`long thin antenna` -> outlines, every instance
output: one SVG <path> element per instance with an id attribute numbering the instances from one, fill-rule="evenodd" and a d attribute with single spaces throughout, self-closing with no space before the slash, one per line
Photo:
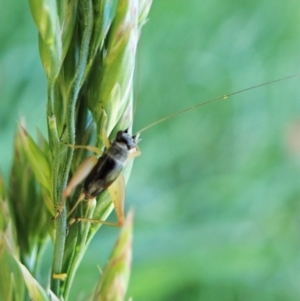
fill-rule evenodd
<path id="1" fill-rule="evenodd" d="M 298 77 L 300 74 L 296 74 L 294 75 L 293 75 L 278 79 L 261 84 L 257 85 L 244 89 L 228 94 L 223 95 L 218 97 L 199 104 L 197 104 L 177 112 L 173 113 L 158 120 L 148 125 L 141 129 L 138 133 L 139 134 L 154 126 L 167 120 L 200 107 L 216 101 L 223 100 L 224 100 L 231 96 L 247 91 L 267 85 L 286 80 L 291 78 Z"/>

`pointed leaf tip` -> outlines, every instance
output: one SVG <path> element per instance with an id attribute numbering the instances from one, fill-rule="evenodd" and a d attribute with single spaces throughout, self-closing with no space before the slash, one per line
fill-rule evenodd
<path id="1" fill-rule="evenodd" d="M 127 290 L 129 280 L 132 252 L 132 234 L 133 216 L 133 212 L 134 211 L 130 210 L 126 218 L 118 239 L 116 243 L 113 251 L 108 263 L 105 268 L 102 276 L 99 282 L 95 291 L 93 301 L 123 301 Z"/>

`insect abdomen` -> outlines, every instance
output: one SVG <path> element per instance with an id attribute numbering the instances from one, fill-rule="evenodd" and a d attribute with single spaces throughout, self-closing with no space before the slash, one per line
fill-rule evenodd
<path id="1" fill-rule="evenodd" d="M 90 199 L 95 197 L 108 187 L 115 181 L 122 171 L 125 163 L 128 157 L 128 151 L 126 147 L 122 144 L 115 141 L 108 150 L 99 158 L 97 163 L 91 171 L 87 177 L 84 183 L 83 187 L 83 191 L 85 195 L 85 199 Z"/>

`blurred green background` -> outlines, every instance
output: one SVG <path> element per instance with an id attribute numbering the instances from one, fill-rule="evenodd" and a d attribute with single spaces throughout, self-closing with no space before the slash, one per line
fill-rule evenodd
<path id="1" fill-rule="evenodd" d="M 136 159 L 127 190 L 126 206 L 135 208 L 135 219 L 133 268 L 129 291 L 134 300 L 152 301 L 187 300 L 299 300 L 300 262 L 299 222 L 300 206 L 300 99 L 299 77 L 240 94 L 230 99 L 206 106 L 159 125 L 142 134 L 140 145 L 142 155 Z M 135 131 L 155 120 L 170 113 L 214 97 L 299 72 L 300 62 L 300 2 L 296 0 L 198 1 L 155 0 L 148 21 L 143 30 L 137 65 Z M 37 127 L 46 133 L 45 113 L 46 83 L 38 53 L 37 36 L 26 1 L 0 1 L 0 93 L 0 168 L 7 178 L 11 159 L 13 135 L 18 121 L 23 117 L 32 135 Z M 94 240 L 79 269 L 73 293 L 75 301 L 91 290 L 99 275 L 96 264 L 103 267 L 119 230 L 103 226 Z"/>

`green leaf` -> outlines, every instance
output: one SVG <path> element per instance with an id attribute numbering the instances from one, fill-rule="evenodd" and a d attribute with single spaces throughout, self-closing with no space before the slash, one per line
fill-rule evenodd
<path id="1" fill-rule="evenodd" d="M 9 221 L 10 215 L 8 210 L 6 200 L 7 202 L 7 195 L 3 179 L 1 172 L 0 175 L 0 232 L 5 230 Z"/>
<path id="2" fill-rule="evenodd" d="M 32 272 L 38 264 L 37 259 L 41 252 L 45 241 L 52 226 L 48 221 L 49 217 L 47 205 L 53 210 L 53 203 L 45 189 L 39 185 L 37 181 L 26 152 L 26 144 L 18 131 L 14 142 L 14 154 L 12 167 L 9 182 L 9 198 L 7 201 L 10 206 L 10 210 L 14 224 L 18 245 L 21 255 L 21 260 Z M 50 152 L 46 142 L 40 137 L 41 143 L 46 152 Z"/>
<path id="3" fill-rule="evenodd" d="M 139 15 L 138 20 L 140 29 L 147 21 L 147 17 L 149 13 L 152 4 L 152 0 L 140 0 L 139 3 Z"/>
<path id="4" fill-rule="evenodd" d="M 19 134 L 22 140 L 24 149 L 33 171 L 37 180 L 43 188 L 45 188 L 51 198 L 52 198 L 52 191 L 51 184 L 52 186 L 51 175 L 51 166 L 47 156 L 39 147 L 30 136 L 23 127 L 19 126 Z"/>
<path id="5" fill-rule="evenodd" d="M 39 43 L 40 53 L 42 60 L 43 65 L 47 76 L 51 83 L 53 82 L 57 75 L 59 71 L 62 61 L 62 42 L 61 38 L 60 29 L 59 19 L 57 13 L 56 1 L 52 0 L 30 0 L 29 3 L 31 10 L 32 15 L 39 32 Z"/>
<path id="6" fill-rule="evenodd" d="M 52 292 L 51 295 L 51 299 L 49 298 L 47 293 L 45 290 L 36 280 L 30 273 L 25 266 L 16 260 L 18 263 L 26 285 L 28 290 L 29 295 L 31 299 L 31 300 L 40 301 L 59 301 L 59 300 Z"/>
<path id="7" fill-rule="evenodd" d="M 107 34 L 111 25 L 113 17 L 113 0 L 96 0 L 94 3 L 94 15 L 93 32 L 89 49 L 89 57 L 88 66 L 86 72 L 90 71 L 90 68 L 94 62 L 95 57 L 98 51 L 101 51 Z"/>
<path id="8" fill-rule="evenodd" d="M 116 14 L 108 35 L 107 48 L 103 60 L 103 68 L 94 69 L 91 78 L 94 78 L 89 83 L 89 94 L 88 105 L 93 115 L 95 121 L 98 127 L 98 133 L 101 126 L 101 120 L 104 107 L 108 116 L 107 129 L 109 135 L 123 114 L 124 110 L 127 106 L 132 87 L 133 74 L 135 63 L 135 57 L 138 38 L 138 17 L 136 13 L 138 5 L 136 0 L 122 0 L 118 2 Z M 117 88 L 119 97 L 115 97 Z M 129 119 L 129 125 L 133 122 Z"/>
<path id="9" fill-rule="evenodd" d="M 76 18 L 77 16 L 78 0 L 75 0 L 71 1 L 57 1 L 57 6 L 58 14 L 60 18 L 61 29 L 62 33 L 62 42 L 63 40 L 62 47 L 62 57 L 65 58 L 66 54 L 69 49 L 71 41 L 73 37 L 74 30 Z"/>
<path id="10" fill-rule="evenodd" d="M 11 301 L 23 301 L 24 297 L 25 289 L 23 278 L 18 265 L 14 256 L 13 251 L 10 245 L 9 239 L 4 232 L 0 232 L 0 267 L 1 265 L 0 272 L 0 300 Z"/>
<path id="11" fill-rule="evenodd" d="M 120 234 L 110 258 L 105 268 L 102 276 L 98 283 L 98 284 L 94 293 L 93 301 L 123 301 L 125 297 L 126 292 L 129 280 L 132 252 L 132 237 L 133 217 L 133 213 L 134 212 L 130 211 L 121 230 Z"/>

